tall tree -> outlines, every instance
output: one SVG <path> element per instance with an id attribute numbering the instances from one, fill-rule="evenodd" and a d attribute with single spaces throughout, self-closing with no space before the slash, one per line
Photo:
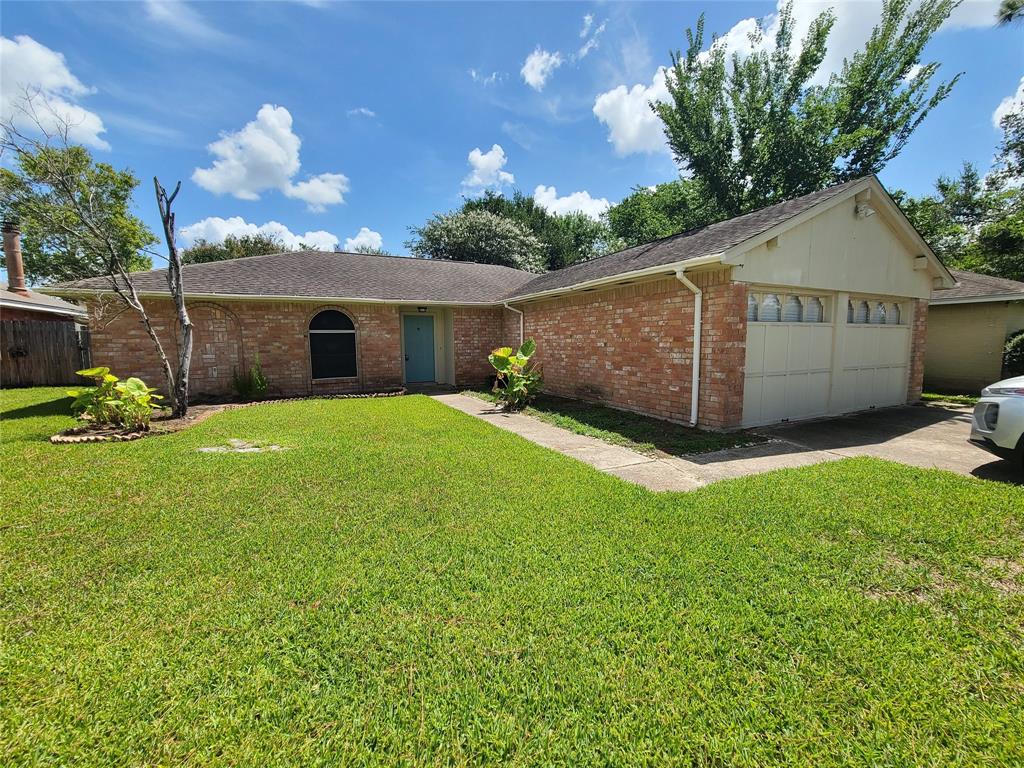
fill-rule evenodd
<path id="1" fill-rule="evenodd" d="M 579 212 L 564 214 L 551 213 L 531 196 L 527 196 L 517 189 L 511 197 L 488 190 L 482 196 L 465 200 L 460 212 L 485 211 L 518 222 L 538 239 L 543 246 L 545 266 L 550 270 L 560 269 L 580 261 L 586 260 L 607 251 L 612 245 L 609 241 L 609 231 L 605 225 Z"/>
<path id="2" fill-rule="evenodd" d="M 268 233 L 238 235 L 227 235 L 221 243 L 213 243 L 201 238 L 181 253 L 183 264 L 203 263 L 272 254 L 290 250 L 278 236 Z"/>
<path id="3" fill-rule="evenodd" d="M 679 166 L 690 174 L 726 218 L 819 189 L 832 183 L 879 171 L 887 162 L 898 155 L 924 117 L 947 96 L 959 77 L 931 86 L 940 65 L 920 62 L 923 48 L 956 5 L 956 0 L 926 0 L 912 9 L 911 0 L 884 0 L 881 17 L 862 49 L 844 61 L 842 69 L 821 86 L 812 83 L 824 59 L 835 16 L 829 10 L 816 17 L 794 54 L 792 3 L 780 11 L 775 39 L 768 47 L 761 26 L 751 36 L 752 54 L 728 58 L 725 48 L 716 41 L 704 52 L 704 16 L 699 17 L 695 30 L 687 30 L 687 53 L 675 52 L 665 78 L 670 100 L 651 105 L 664 123 L 666 137 Z"/>
<path id="4" fill-rule="evenodd" d="M 620 239 L 626 245 L 636 245 L 646 243 L 722 219 L 722 215 L 704 193 L 700 184 L 690 179 L 680 179 L 652 187 L 635 187 L 631 194 L 609 209 L 606 216 L 612 237 Z"/>
<path id="5" fill-rule="evenodd" d="M 182 370 L 181 360 L 190 357 L 191 327 L 184 306 L 184 292 L 177 252 L 174 242 L 174 223 L 170 208 L 175 195 L 167 196 L 154 178 L 169 254 L 168 285 L 178 313 L 179 331 L 185 343 L 179 353 L 178 371 L 173 369 L 161 341 L 132 281 L 131 272 L 141 243 L 147 246 L 155 240 L 139 221 L 128 214 L 131 194 L 138 182 L 129 172 L 94 163 L 87 150 L 69 141 L 70 124 L 60 114 L 52 113 L 45 122 L 39 119 L 33 103 L 21 104 L 18 122 L 10 118 L 0 123 L 0 151 L 13 157 L 18 171 L 4 170 L 0 206 L 5 214 L 19 217 L 23 230 L 32 225 L 62 238 L 68 253 L 76 254 L 82 264 L 89 266 L 90 276 L 105 277 L 108 290 L 122 305 L 136 313 L 152 343 L 161 365 L 174 414 L 183 415 L 187 408 L 187 383 L 183 390 L 179 380 L 188 374 L 187 366 Z M 101 299 L 98 290 L 95 312 Z M 22 129 L 28 117 L 29 129 Z"/>
<path id="6" fill-rule="evenodd" d="M 1002 0 L 999 8 L 997 12 L 997 22 L 1001 25 L 1005 25 L 1017 20 L 1024 18 L 1024 0 Z"/>
<path id="7" fill-rule="evenodd" d="M 405 243 L 414 256 L 420 258 L 443 259 L 501 265 L 533 272 L 544 272 L 545 265 L 543 245 L 528 229 L 517 221 L 482 210 L 433 216 L 423 227 L 409 228 L 414 237 Z"/>
<path id="8" fill-rule="evenodd" d="M 20 222 L 25 271 L 30 283 L 73 280 L 106 275 L 109 265 L 108 243 L 128 272 L 151 269 L 153 261 L 144 250 L 156 242 L 154 235 L 139 218 L 131 214 L 132 194 L 140 182 L 130 171 L 95 162 L 86 148 L 61 141 L 59 129 L 53 142 L 34 141 L 17 131 L 12 122 L 3 126 L 3 147 L 12 157 L 12 167 L 0 167 L 0 219 Z M 88 190 L 89 200 L 97 221 L 103 223 L 102 239 L 83 229 L 74 201 L 83 190 Z M 58 179 L 69 186 L 61 187 L 54 184 Z"/>

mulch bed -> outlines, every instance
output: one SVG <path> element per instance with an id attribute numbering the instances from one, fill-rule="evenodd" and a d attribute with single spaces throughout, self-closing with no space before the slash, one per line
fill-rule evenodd
<path id="1" fill-rule="evenodd" d="M 126 430 L 106 425 L 102 426 L 86 424 L 70 428 L 50 437 L 50 442 L 56 444 L 70 444 L 104 442 L 124 442 L 151 436 L 174 433 L 195 425 L 218 413 L 235 409 L 274 404 L 312 400 L 356 399 L 388 397 L 393 397 L 407 394 L 407 390 L 402 388 L 375 392 L 270 399 L 245 403 L 226 403 L 190 405 L 187 414 L 183 417 L 160 416 L 153 418 L 149 430 Z"/>

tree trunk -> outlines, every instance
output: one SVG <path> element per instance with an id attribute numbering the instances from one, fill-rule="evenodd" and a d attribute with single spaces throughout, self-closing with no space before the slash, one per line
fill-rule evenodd
<path id="1" fill-rule="evenodd" d="M 181 340 L 178 359 L 178 366 L 174 376 L 173 390 L 171 394 L 172 404 L 172 415 L 177 418 L 186 415 L 189 398 L 189 379 L 192 351 L 192 325 L 186 307 L 180 255 L 176 246 L 175 237 L 174 214 L 171 207 L 181 187 L 180 180 L 169 197 L 155 176 L 154 185 L 168 250 L 168 265 L 167 276 L 169 289 L 175 305 Z"/>

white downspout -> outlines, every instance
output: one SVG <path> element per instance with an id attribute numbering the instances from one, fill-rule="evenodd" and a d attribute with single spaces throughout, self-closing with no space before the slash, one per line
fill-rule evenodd
<path id="1" fill-rule="evenodd" d="M 503 303 L 504 308 L 518 314 L 519 316 L 519 323 L 520 327 L 519 331 L 520 341 L 520 347 L 524 342 L 524 312 L 512 307 L 506 302 Z"/>
<path id="2" fill-rule="evenodd" d="M 685 276 L 685 269 L 680 269 L 675 271 L 676 278 L 694 294 L 693 348 L 691 395 L 691 403 L 690 424 L 696 427 L 698 418 L 701 337 L 702 331 L 702 290 Z"/>

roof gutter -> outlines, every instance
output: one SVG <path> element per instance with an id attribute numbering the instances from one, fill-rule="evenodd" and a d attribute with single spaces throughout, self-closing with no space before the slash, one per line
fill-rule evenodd
<path id="1" fill-rule="evenodd" d="M 692 377 L 691 385 L 690 420 L 690 425 L 696 427 L 698 420 L 701 345 L 702 329 L 702 292 L 700 288 L 685 276 L 685 268 L 678 268 L 675 273 L 675 277 L 694 294 L 693 338 L 692 347 L 693 348 L 691 369 Z"/>
<path id="2" fill-rule="evenodd" d="M 31 304 L 27 302 L 19 301 L 9 301 L 0 296 L 0 307 L 44 313 L 57 314 L 77 318 L 84 319 L 88 317 L 88 312 L 83 309 L 78 309 L 54 307 L 38 304 Z"/>
<path id="3" fill-rule="evenodd" d="M 379 299 L 375 298 L 358 298 L 338 296 L 309 296 L 209 293 L 199 293 L 186 290 L 186 299 L 191 300 L 217 301 L 222 300 L 321 303 L 371 304 L 388 305 L 431 306 L 500 306 L 501 302 L 489 301 L 474 302 L 470 301 L 446 301 L 398 298 Z M 46 287 L 37 291 L 47 295 L 59 297 L 86 297 L 112 293 L 107 289 L 58 289 Z M 171 299 L 170 294 L 166 292 L 138 291 L 139 298 Z"/>
<path id="4" fill-rule="evenodd" d="M 686 270 L 705 265 L 719 263 L 722 256 L 721 252 L 710 255 L 656 266 L 581 282 L 568 286 L 546 290 L 528 294 L 514 295 L 508 298 L 505 302 L 517 302 L 551 297 L 567 293 L 610 285 L 645 277 L 658 276 L 670 276 L 677 273 L 681 270 Z"/>
<path id="5" fill-rule="evenodd" d="M 997 303 L 1019 301 L 1024 301 L 1024 293 L 1017 293 L 1015 294 L 997 294 L 981 296 L 952 298 L 947 299 L 939 298 L 933 298 L 929 300 L 929 305 L 946 305 L 976 303 Z"/>

